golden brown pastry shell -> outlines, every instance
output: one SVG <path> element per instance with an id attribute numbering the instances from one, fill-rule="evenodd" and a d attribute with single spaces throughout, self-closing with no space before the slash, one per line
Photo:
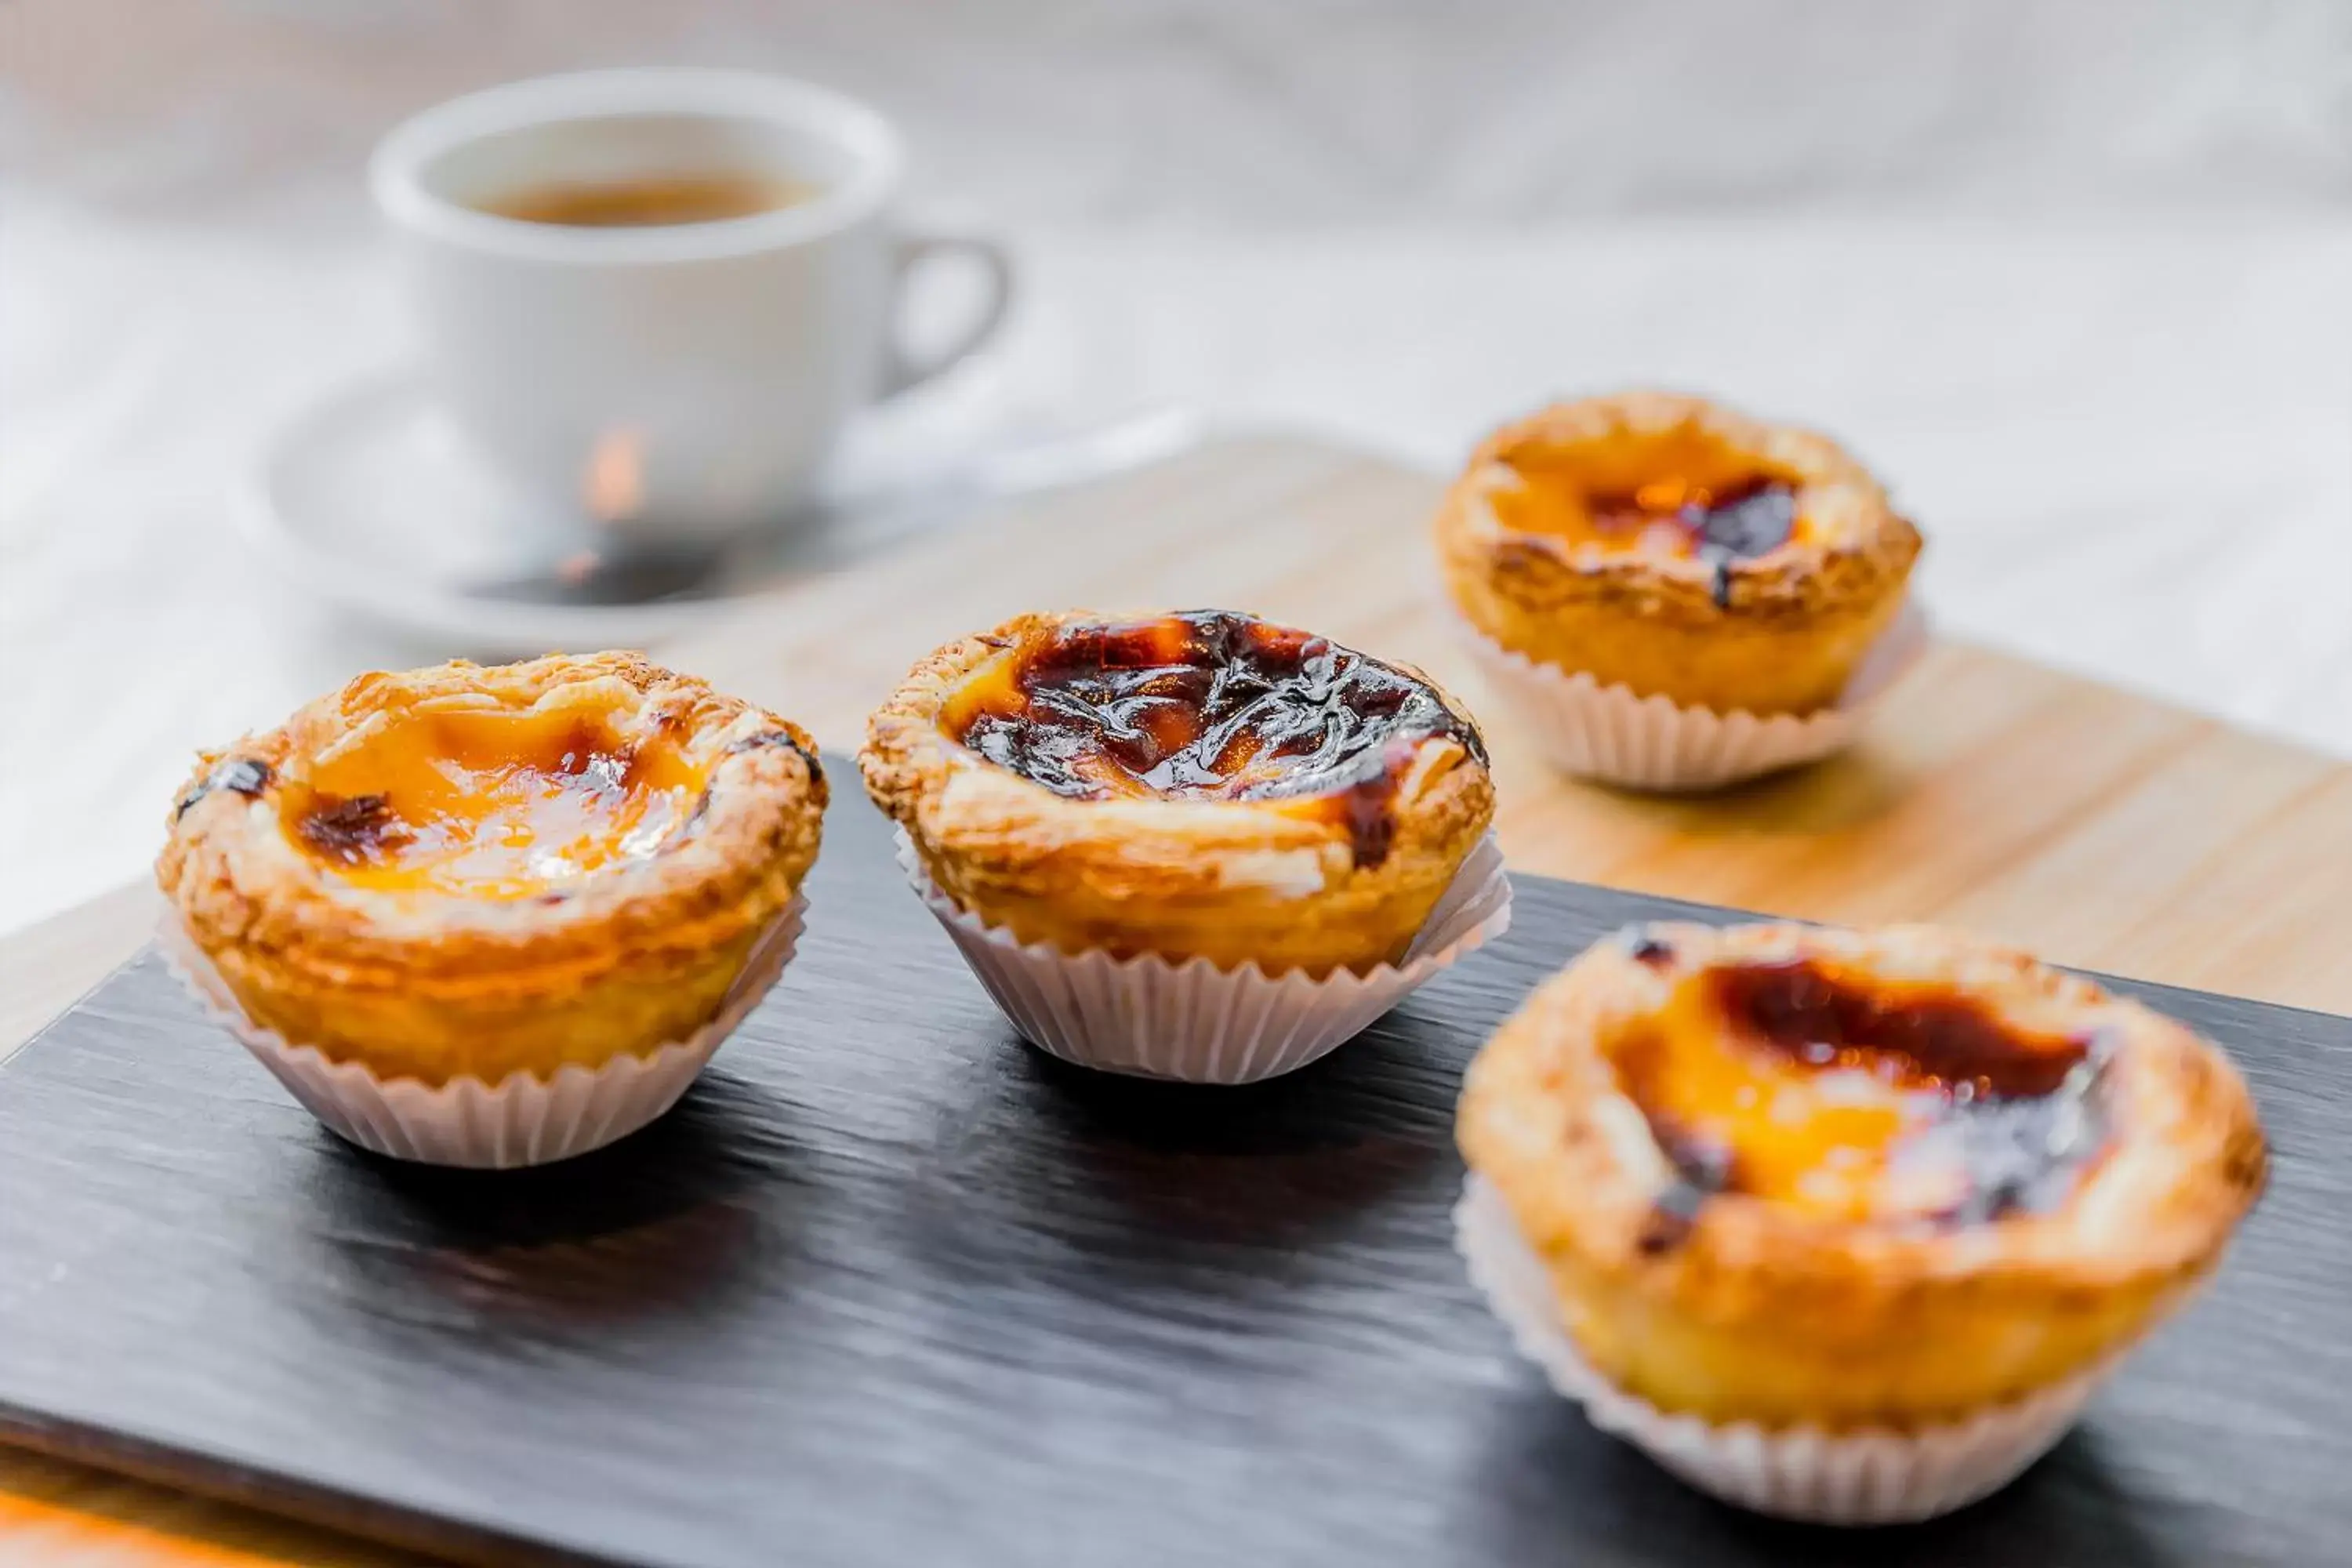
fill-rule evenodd
<path id="1" fill-rule="evenodd" d="M 1489 824 L 1495 801 L 1486 765 L 1455 739 L 1431 736 L 1417 748 L 1394 796 L 1394 840 L 1378 866 L 1358 867 L 1345 826 L 1316 810 L 1316 796 L 1228 801 L 1068 798 L 992 763 L 955 741 L 940 728 L 942 706 L 983 667 L 1063 626 L 1115 619 L 1090 611 L 1019 616 L 989 632 L 947 644 L 919 663 L 891 698 L 871 716 L 860 763 L 870 796 L 907 831 L 927 871 L 959 906 L 1030 942 L 1125 956 L 1150 952 L 1179 963 L 1199 956 L 1222 968 L 1255 963 L 1263 972 L 1363 970 L 1400 958 Z M 1421 672 L 1396 665 L 1427 684 L 1465 721 L 1467 712 Z"/>
<path id="2" fill-rule="evenodd" d="M 1481 446 L 1444 498 L 1434 527 L 1443 573 L 1454 605 L 1476 631 L 1525 658 L 1687 706 L 1762 714 L 1811 712 L 1835 703 L 1865 653 L 1896 616 L 1921 539 L 1866 470 L 1827 437 L 1760 422 L 1695 396 L 1646 391 L 1561 404 L 1497 431 Z M 1496 496 L 1526 484 L 1530 473 L 1596 489 L 1630 489 L 1686 461 L 1780 479 L 1794 487 L 1804 534 L 1767 553 L 1731 563 L 1722 599 L 1712 563 L 1659 553 L 1602 548 L 1510 527 L 1496 511 Z"/>
<path id="3" fill-rule="evenodd" d="M 762 931 L 788 907 L 818 853 L 826 786 L 813 742 L 796 725 L 629 653 L 607 653 L 488 668 L 460 661 L 404 673 L 372 673 L 298 711 L 281 727 L 204 756 L 173 817 L 156 878 L 177 914 L 250 1019 L 289 1040 L 387 1078 L 500 1079 L 517 1071 L 547 1076 L 567 1062 L 591 1068 L 688 1036 L 715 1014 Z M 552 712 L 572 705 L 604 717 L 620 735 L 676 746 L 702 775 L 705 793 L 692 820 L 658 851 L 538 896 L 508 900 L 356 888 L 289 836 L 287 816 L 314 760 L 362 731 L 414 715 L 488 704 Z"/>
<path id="4" fill-rule="evenodd" d="M 1958 1418 L 2061 1381 L 2120 1352 L 2182 1300 L 2210 1270 L 2266 1178 L 2266 1149 L 2246 1087 L 2223 1054 L 2179 1024 L 2023 954 L 1920 926 L 1854 933 L 1779 924 L 1725 929 L 1664 924 L 1600 942 L 1539 989 L 1484 1047 L 1467 1075 L 1456 1131 L 1465 1160 L 1496 1188 L 1554 1283 L 1566 1329 L 1601 1373 L 1664 1411 L 1774 1426 L 1910 1427 Z M 1706 1197 L 1685 1235 L 1663 1249 L 1642 1239 L 1674 1174 L 1642 1111 L 1623 1094 L 1601 1043 L 1660 1008 L 1676 982 L 1708 963 L 1822 957 L 1857 962 L 1890 978 L 1948 983 L 1972 994 L 2110 1033 L 2116 1047 L 2105 1078 L 2111 1140 L 2061 1207 L 1951 1229 L 1831 1221 L 1734 1192 Z M 1668 942 L 1674 959 L 1658 967 L 1633 957 L 1633 938 Z"/>

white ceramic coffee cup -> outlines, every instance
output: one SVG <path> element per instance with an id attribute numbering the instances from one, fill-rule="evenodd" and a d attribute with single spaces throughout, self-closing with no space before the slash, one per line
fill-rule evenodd
<path id="1" fill-rule="evenodd" d="M 647 548 L 703 545 L 789 516 L 806 501 L 845 422 L 864 404 L 929 379 L 980 345 L 1002 321 L 1011 293 L 1012 267 L 999 247 L 975 237 L 907 235 L 892 220 L 904 163 L 898 136 L 879 114 L 836 93 L 787 79 L 719 70 L 646 68 L 522 80 L 443 103 L 404 122 L 381 142 L 370 165 L 373 195 L 393 232 L 431 385 L 480 455 L 550 514 L 576 516 L 595 531 Z M 751 173 L 814 188 L 814 196 L 740 218 L 657 226 L 575 227 L 497 216 L 481 206 L 537 185 Z M 954 340 L 916 361 L 898 348 L 898 317 L 910 271 L 930 258 L 960 255 L 977 264 L 986 292 Z"/>

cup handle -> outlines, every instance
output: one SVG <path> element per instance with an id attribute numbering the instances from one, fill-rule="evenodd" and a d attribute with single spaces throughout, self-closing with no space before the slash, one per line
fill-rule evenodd
<path id="1" fill-rule="evenodd" d="M 978 264 L 988 293 L 971 321 L 944 346 L 919 358 L 908 354 L 894 339 L 884 371 L 881 396 L 891 396 L 931 380 L 975 353 L 998 331 L 1010 309 L 1013 294 L 1013 268 L 1009 254 L 995 242 L 976 237 L 955 235 L 908 235 L 898 239 L 894 312 L 903 305 L 913 273 L 935 259 L 961 257 Z"/>

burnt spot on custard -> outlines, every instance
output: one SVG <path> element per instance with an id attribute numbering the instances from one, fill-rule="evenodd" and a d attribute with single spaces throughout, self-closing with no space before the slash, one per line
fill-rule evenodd
<path id="1" fill-rule="evenodd" d="M 1798 511 L 1796 488 L 1777 478 L 1756 476 L 1716 489 L 1674 481 L 1647 485 L 1627 494 L 1594 494 L 1586 497 L 1595 531 L 1609 536 L 1643 535 L 1654 530 L 1679 545 L 1681 552 L 1708 561 L 1731 562 L 1761 556 L 1787 542 L 1794 533 Z"/>
<path id="2" fill-rule="evenodd" d="M 1396 792 L 1420 742 L 1436 737 L 1454 739 L 1483 764 L 1486 753 L 1475 727 L 1416 676 L 1319 637 L 1231 612 L 1193 610 L 1139 622 L 1067 626 L 1016 652 L 1003 678 L 978 680 L 950 700 L 940 721 L 949 736 L 995 764 L 1072 799 L 1145 797 L 1210 801 L 1311 797 L 1328 800 L 1348 833 L 1359 867 L 1381 865 L 1393 847 Z"/>
<path id="3" fill-rule="evenodd" d="M 302 842 L 321 858 L 348 867 L 369 864 L 413 839 L 415 832 L 392 808 L 387 797 L 380 794 L 346 797 L 316 795 L 295 822 Z"/>
<path id="4" fill-rule="evenodd" d="M 1711 598 L 1719 609 L 1730 608 L 1737 563 L 1764 555 L 1786 543 L 1794 535 L 1798 512 L 1796 489 L 1783 480 L 1759 475 L 1715 490 L 1672 481 L 1646 486 L 1628 494 L 1588 496 L 1593 530 L 1605 539 L 1632 539 L 1675 554 L 1697 560 L 1709 569 Z"/>
<path id="5" fill-rule="evenodd" d="M 2032 1033 L 2012 1025 L 1975 996 L 1948 988 L 1864 983 L 1809 960 L 1711 967 L 1686 982 L 1680 1013 L 1630 1029 L 1611 1052 L 1622 1087 L 1643 1113 L 1673 1173 L 1637 1243 L 1652 1255 L 1670 1249 L 1686 1237 L 1703 1202 L 1717 1193 L 1765 1197 L 1826 1213 L 1934 1229 L 1955 1228 L 2061 1207 L 2107 1141 L 2101 1072 L 2115 1048 L 2111 1037 Z M 1712 1039 L 1676 1038 L 1676 1026 L 1712 1030 Z"/>
<path id="6" fill-rule="evenodd" d="M 217 790 L 226 790 L 249 798 L 257 796 L 267 790 L 274 776 L 269 765 L 255 759 L 233 757 L 222 761 L 203 779 L 180 798 L 175 806 L 175 817 L 183 816 L 205 796 Z"/>
<path id="7" fill-rule="evenodd" d="M 1815 1068 L 1858 1063 L 1896 1082 L 1937 1082 L 1966 1100 L 2042 1100 L 2056 1092 L 2088 1055 L 2088 1042 L 2070 1037 L 2034 1037 L 2021 1033 L 1998 1017 L 1979 999 L 1954 992 L 1918 992 L 1907 988 L 1883 994 L 1856 985 L 1809 961 L 1717 967 L 1705 975 L 1726 1018 L 1736 1028 Z"/>

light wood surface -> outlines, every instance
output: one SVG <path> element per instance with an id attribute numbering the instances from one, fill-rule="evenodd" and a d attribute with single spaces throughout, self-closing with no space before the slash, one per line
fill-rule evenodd
<path id="1" fill-rule="evenodd" d="M 802 721 L 832 749 L 855 749 L 866 713 L 931 646 L 1025 608 L 1221 606 L 1252 609 L 1424 665 L 1477 707 L 1494 746 L 1504 848 L 1516 868 L 1840 922 L 1933 919 L 2013 941 L 2064 963 L 2338 1012 L 2352 1012 L 2352 765 L 2235 731 L 2186 711 L 1981 649 L 1944 642 L 1897 689 L 1861 748 L 1831 763 L 1706 799 L 1652 798 L 1580 785 L 1549 773 L 1490 702 L 1452 643 L 1433 584 L 1424 531 L 1437 481 L 1318 441 L 1266 436 L 1227 441 L 1099 487 L 1062 495 L 774 597 L 663 657 Z M 409 1560 L 341 1538 L 70 1465 L 0 1452 L 0 1563 L 378 1563 Z M 138 947 L 152 916 L 152 895 L 127 888 L 0 943 L 0 1051 L 14 1045 Z"/>

